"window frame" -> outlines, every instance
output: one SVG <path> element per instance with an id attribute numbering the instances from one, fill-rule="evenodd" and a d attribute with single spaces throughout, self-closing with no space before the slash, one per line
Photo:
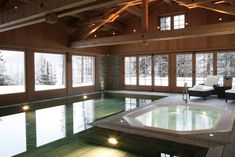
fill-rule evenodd
<path id="1" fill-rule="evenodd" d="M 178 30 L 185 29 L 187 27 L 186 22 L 187 24 L 186 20 L 187 22 L 187 16 L 186 12 L 176 12 L 178 13 L 173 13 L 161 15 L 158 16 L 158 23 L 159 31 L 165 31 Z M 184 28 L 179 28 L 175 29 L 174 24 L 175 20 L 174 22 L 174 17 L 177 16 L 181 16 L 179 15 L 184 15 Z M 161 27 L 161 19 L 164 18 L 168 18 L 166 17 L 170 17 L 170 29 L 168 30 L 164 30 L 166 29 L 162 30 Z"/>
<path id="2" fill-rule="evenodd" d="M 34 68 L 33 66 L 34 74 L 33 83 L 33 87 L 32 87 L 34 92 L 40 92 L 53 91 L 62 90 L 66 90 L 68 87 L 67 80 L 68 82 L 67 73 L 68 73 L 67 66 L 68 62 L 67 61 L 67 57 L 66 52 L 56 52 L 48 50 L 39 50 L 35 49 L 33 52 L 33 64 Z M 36 81 L 35 83 L 36 77 L 36 73 L 35 68 L 36 64 L 35 59 L 35 55 L 36 53 L 41 54 L 39 53 L 46 54 L 62 55 L 64 56 L 64 63 L 65 61 L 64 68 L 64 87 L 62 88 L 49 89 L 43 90 L 36 90 Z M 46 51 L 48 52 L 45 52 Z"/>
<path id="3" fill-rule="evenodd" d="M 228 60 L 227 52 L 228 53 L 234 53 L 234 55 L 235 57 L 235 50 L 223 50 L 221 51 L 217 51 L 215 52 L 216 56 L 216 60 L 214 60 L 216 65 L 216 73 L 215 71 L 216 75 L 220 76 L 220 79 L 219 84 L 223 84 L 223 75 L 219 75 L 218 70 L 219 69 L 218 66 L 218 61 L 222 59 L 220 59 L 218 58 L 218 54 L 221 53 L 225 53 L 226 55 L 226 60 L 225 61 L 227 66 Z M 232 86 L 235 86 L 235 75 L 233 76 L 231 76 L 233 80 L 232 81 Z M 235 58 L 234 58 L 231 60 L 235 59 Z M 235 72 L 235 69 L 234 70 Z"/>
<path id="4" fill-rule="evenodd" d="M 177 81 L 178 83 L 177 78 L 177 66 L 178 68 L 177 59 L 177 55 L 185 55 L 183 56 L 187 55 L 191 55 L 191 69 L 192 67 L 191 76 L 192 74 L 191 79 L 191 84 L 193 87 L 194 83 L 194 77 L 195 79 L 194 72 L 195 72 L 194 69 L 194 64 L 193 66 L 194 62 L 194 53 L 192 52 L 186 52 L 184 53 L 176 53 L 175 58 L 175 87 L 177 88 L 181 88 L 185 86 L 183 85 L 184 86 L 177 85 Z M 192 87 L 190 86 L 189 86 L 188 82 L 187 85 L 188 87 Z M 184 83 L 185 81 L 185 77 L 183 77 L 184 79 Z"/>
<path id="5" fill-rule="evenodd" d="M 79 88 L 88 87 L 92 87 L 96 85 L 96 57 L 94 55 L 78 54 L 71 54 L 71 76 L 72 82 L 71 84 L 72 88 Z M 93 75 L 93 78 L 92 81 L 93 79 L 92 83 L 94 84 L 90 85 L 86 85 L 74 86 L 73 81 L 73 76 L 74 78 L 73 73 L 73 56 L 89 57 L 92 57 L 93 59 L 93 67 L 92 65 L 93 69 L 92 71 Z"/>
<path id="6" fill-rule="evenodd" d="M 27 68 L 27 51 L 25 49 L 21 48 L 7 48 L 1 47 L 0 50 L 7 51 L 13 51 L 18 53 L 19 52 L 23 52 L 24 54 L 23 53 L 24 59 L 24 64 L 23 62 L 24 66 L 24 91 L 22 92 L 10 93 L 0 94 L 0 97 L 15 95 L 23 95 L 21 94 L 25 95 L 27 92 L 28 88 L 27 81 L 28 81 L 27 76 L 28 75 Z M 20 97 L 17 99 L 21 99 Z"/>

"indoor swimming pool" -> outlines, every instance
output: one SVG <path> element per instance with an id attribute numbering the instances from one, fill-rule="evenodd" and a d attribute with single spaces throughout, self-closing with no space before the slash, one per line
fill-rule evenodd
<path id="1" fill-rule="evenodd" d="M 151 96 L 147 98 L 132 95 L 128 96 L 104 94 L 105 95 L 98 94 L 92 95 L 54 100 L 50 101 L 45 101 L 34 103 L 28 103 L 10 107 L 0 108 L 0 157 L 21 156 L 28 156 L 32 157 L 46 156 L 50 157 L 63 156 L 89 156 L 88 154 L 92 152 L 94 157 L 94 151 L 101 149 L 101 148 L 87 144 L 78 138 L 80 132 L 92 128 L 91 123 L 99 119 L 128 110 L 151 103 L 153 100 L 160 99 L 157 97 Z M 85 153 L 89 149 L 89 153 Z"/>

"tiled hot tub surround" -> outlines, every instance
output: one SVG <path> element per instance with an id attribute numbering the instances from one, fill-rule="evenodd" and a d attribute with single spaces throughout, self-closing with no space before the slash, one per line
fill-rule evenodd
<path id="1" fill-rule="evenodd" d="M 169 104 L 163 103 L 165 104 L 157 105 L 152 105 L 141 108 L 129 113 L 126 114 L 122 117 L 133 127 L 156 131 L 162 131 L 170 133 L 179 134 L 193 134 L 208 133 L 223 132 L 227 132 L 232 131 L 235 116 L 233 112 L 232 111 L 221 108 L 217 108 L 210 106 L 194 104 Z M 193 130 L 188 129 L 184 130 L 168 128 L 160 127 L 153 127 L 149 125 L 144 124 L 143 121 L 141 121 L 139 117 L 142 115 L 147 114 L 155 110 L 155 111 L 162 108 L 166 108 L 167 107 L 183 108 L 181 107 L 197 109 L 201 112 L 204 110 L 206 111 L 210 111 L 212 113 L 218 113 L 218 117 L 215 121 L 214 125 L 205 129 L 201 128 L 202 129 L 191 129 Z M 155 117 L 158 118 L 165 118 L 163 117 Z"/>

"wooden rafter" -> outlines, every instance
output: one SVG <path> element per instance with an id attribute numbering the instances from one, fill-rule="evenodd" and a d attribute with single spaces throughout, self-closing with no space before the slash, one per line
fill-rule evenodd
<path id="1" fill-rule="evenodd" d="M 137 33 L 112 37 L 99 38 L 80 41 L 75 41 L 70 44 L 71 49 L 72 48 L 82 48 L 87 47 L 104 46 L 117 45 L 124 44 L 137 43 L 141 43 L 144 41 L 163 41 L 170 40 L 183 39 L 194 38 L 212 36 L 231 34 L 235 34 L 235 22 L 227 22 L 229 23 L 211 24 L 213 25 L 201 26 L 193 27 L 189 28 L 189 27 L 184 29 L 165 32 L 166 31 L 161 31 L 154 33 Z"/>
<path id="2" fill-rule="evenodd" d="M 84 35 L 84 39 L 85 38 L 92 34 L 102 27 L 103 26 L 108 23 L 112 23 L 113 22 L 119 17 L 121 13 L 127 9 L 129 7 L 133 5 L 133 3 L 132 2 L 125 4 L 126 5 L 120 7 L 117 11 L 114 12 L 110 15 L 102 22 L 98 24 L 88 32 Z"/>
<path id="3" fill-rule="evenodd" d="M 206 9 L 221 13 L 232 15 L 235 15 L 235 8 L 231 6 L 224 6 L 226 5 L 212 3 L 212 1 L 215 1 L 213 0 L 196 0 L 192 2 L 191 2 L 187 0 L 176 0 L 179 4 L 189 8 L 195 8 L 197 7 Z"/>
<path id="4" fill-rule="evenodd" d="M 142 18 L 142 14 L 141 9 L 136 6 L 134 6 L 127 8 L 127 10 L 126 11 L 132 14 L 137 16 L 138 17 Z"/>
<path id="5" fill-rule="evenodd" d="M 138 3 L 142 3 L 141 0 L 101 0 L 103 1 L 97 0 L 79 0 L 81 1 L 75 0 L 36 0 L 31 3 L 26 4 L 18 7 L 19 8 L 13 11 L 9 11 L 1 12 L 0 15 L 1 19 L 0 24 L 0 32 L 22 27 L 42 22 L 46 21 L 45 20 L 45 15 L 52 12 L 57 14 L 57 17 L 60 18 L 65 16 L 69 16 L 84 12 L 86 11 L 98 9 L 107 8 L 119 5 L 123 5 L 128 3 L 130 2 L 138 4 Z"/>
<path id="6" fill-rule="evenodd" d="M 142 6 L 142 32 L 148 32 L 149 27 L 148 14 L 149 13 L 148 10 L 149 10 L 148 7 L 148 0 L 141 0 L 143 1 Z"/>
<path id="7" fill-rule="evenodd" d="M 32 3 L 34 1 L 32 0 L 18 0 L 24 3 Z"/>

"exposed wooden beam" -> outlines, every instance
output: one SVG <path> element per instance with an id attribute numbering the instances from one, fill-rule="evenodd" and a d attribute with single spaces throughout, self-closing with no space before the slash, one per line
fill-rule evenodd
<path id="1" fill-rule="evenodd" d="M 103 26 L 108 23 L 112 23 L 113 22 L 119 17 L 122 12 L 126 10 L 126 9 L 132 5 L 133 5 L 132 2 L 130 2 L 125 5 L 121 7 L 116 11 L 114 12 L 105 19 L 105 21 L 104 21 L 99 24 L 94 27 L 96 28 L 92 28 L 88 33 L 87 32 L 83 38 L 85 38 L 92 34 L 102 27 Z"/>
<path id="2" fill-rule="evenodd" d="M 147 22 L 149 22 L 148 18 L 149 20 L 148 15 L 148 0 L 142 0 L 142 32 L 145 33 L 143 32 L 148 32 L 149 27 L 149 23 Z"/>
<path id="3" fill-rule="evenodd" d="M 32 3 L 34 1 L 30 0 L 18 0 L 24 3 Z"/>
<path id="4" fill-rule="evenodd" d="M 209 10 L 211 10 L 217 12 L 231 15 L 235 15 L 235 7 L 222 5 L 220 4 L 216 4 L 212 3 L 211 4 L 212 0 L 197 0 L 196 2 L 196 0 L 192 2 L 190 2 L 187 0 L 176 0 L 179 4 L 185 6 L 189 8 L 197 8 L 195 7 L 203 8 Z"/>
<path id="5" fill-rule="evenodd" d="M 117 22 L 113 23 L 107 23 L 103 26 L 108 27 L 112 29 L 120 31 L 124 31 L 125 27 L 124 25 Z"/>
<path id="6" fill-rule="evenodd" d="M 46 23 L 50 24 L 54 24 L 58 22 L 58 19 L 56 13 L 48 13 L 50 14 L 46 14 L 45 19 L 46 19 Z"/>
<path id="7" fill-rule="evenodd" d="M 79 0 L 81 1 L 75 0 L 36 0 L 31 3 L 26 4 L 18 7 L 19 8 L 13 11 L 9 11 L 1 12 L 0 15 L 1 19 L 0 24 L 0 32 L 1 32 L 30 25 L 33 24 L 39 23 L 45 21 L 45 15 L 52 12 L 57 13 L 57 17 L 59 18 L 76 14 L 86 11 L 105 8 L 114 6 L 128 4 L 126 3 L 133 2 L 140 3 L 140 0 L 101 0 L 103 1 L 97 0 Z"/>
<path id="8" fill-rule="evenodd" d="M 194 38 L 212 36 L 231 34 L 235 34 L 235 22 L 227 22 L 229 23 L 224 23 L 208 25 L 204 26 L 190 27 L 183 29 L 179 30 L 165 31 L 161 31 L 154 33 L 137 33 L 126 35 L 116 36 L 112 37 L 100 38 L 86 40 L 80 41 L 75 41 L 71 43 L 70 42 L 70 47 L 73 48 L 83 48 L 87 47 L 104 46 L 117 45 L 124 44 L 137 43 L 141 43 L 144 41 L 163 41 L 170 40 L 183 39 Z"/>
<path id="9" fill-rule="evenodd" d="M 128 12 L 141 18 L 142 18 L 142 14 L 141 9 L 136 6 L 132 6 L 132 7 L 127 8 L 126 12 L 127 10 Z"/>
<path id="10" fill-rule="evenodd" d="M 235 7 L 222 5 L 220 4 L 207 3 L 203 3 L 203 4 L 198 5 L 198 7 L 210 10 L 217 12 L 231 15 L 235 15 Z"/>

